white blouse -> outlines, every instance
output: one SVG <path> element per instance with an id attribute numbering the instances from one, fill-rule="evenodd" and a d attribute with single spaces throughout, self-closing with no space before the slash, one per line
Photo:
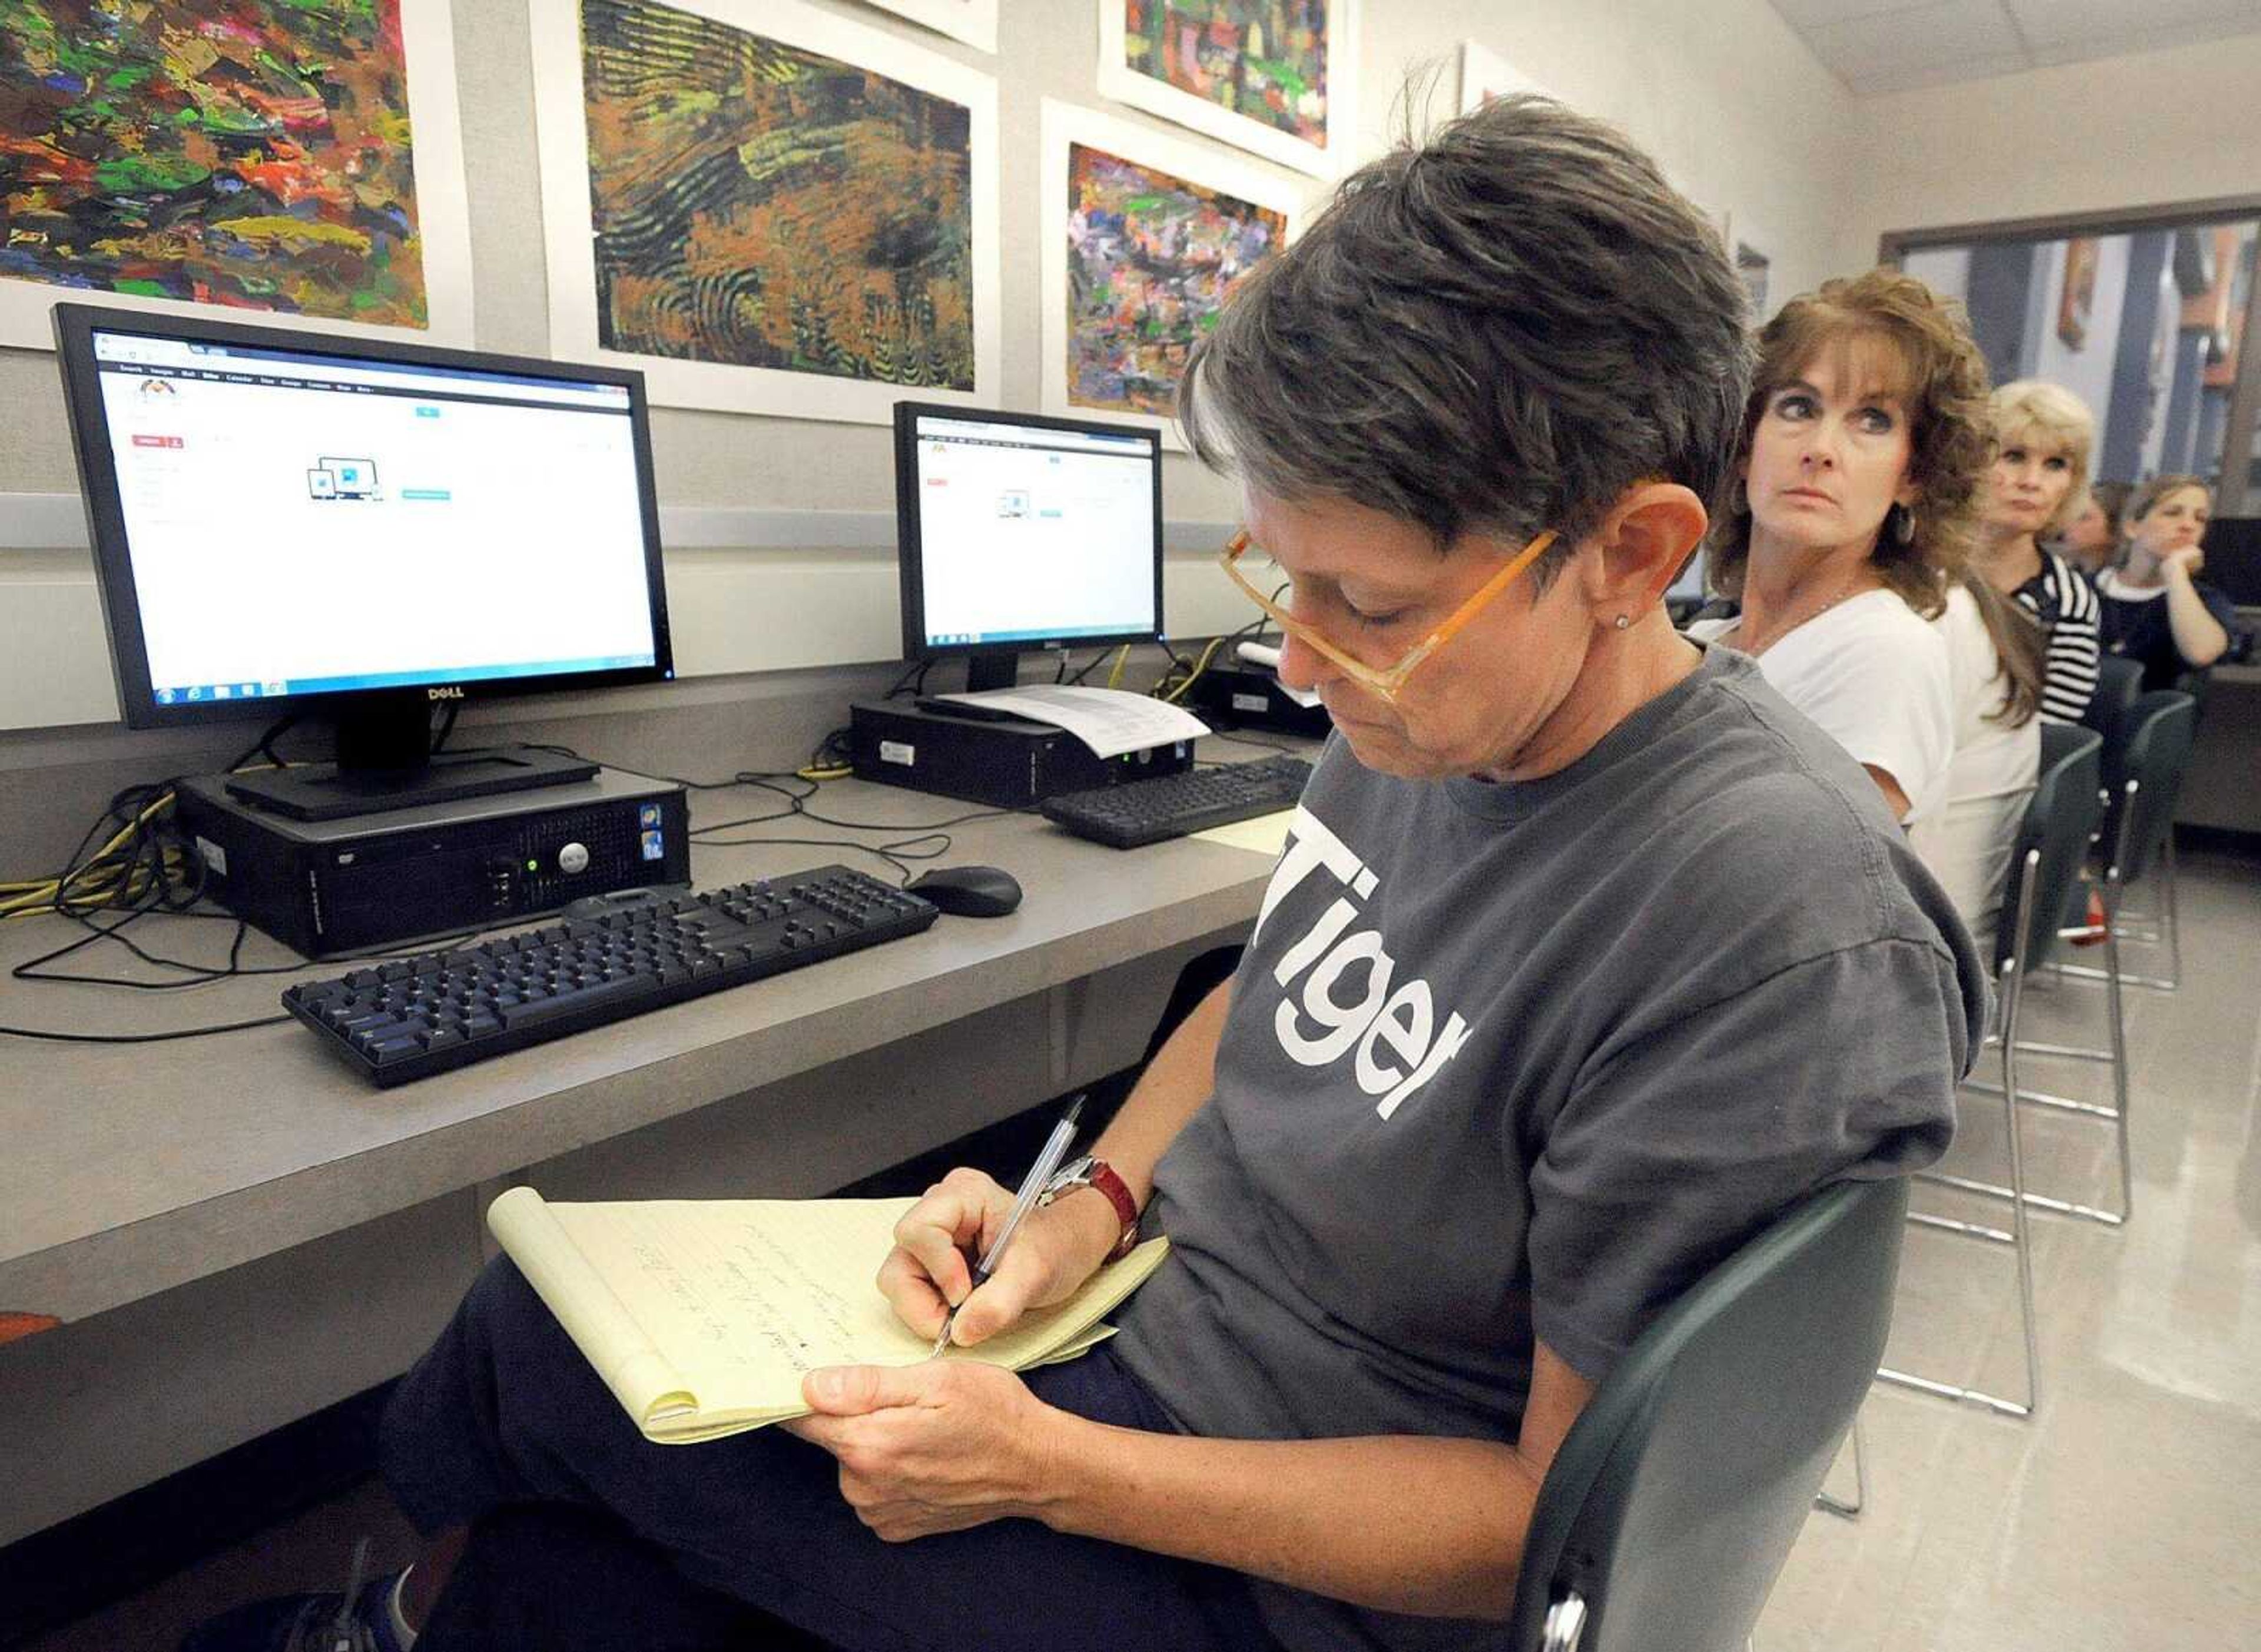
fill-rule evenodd
<path id="1" fill-rule="evenodd" d="M 1891 590 L 1877 589 L 1846 600 L 1788 632 L 1755 660 L 1766 679 L 1790 704 L 1829 734 L 1857 761 L 1889 774 L 1912 805 L 1905 823 L 1912 826 L 1942 807 L 1953 743 L 1954 707 L 1946 639 Z M 1709 642 L 1737 621 L 1700 621 L 1687 628 L 1690 637 Z"/>
<path id="2" fill-rule="evenodd" d="M 1973 598 L 1958 585 L 1949 591 L 1947 608 L 1933 625 L 1947 643 L 1954 707 L 1953 748 L 1941 808 L 1910 830 L 1910 843 L 1942 884 L 1990 961 L 1999 913 L 2006 892 L 2007 860 L 2038 775 L 2041 720 L 2036 716 L 2013 729 L 1994 719 L 2008 682 L 2000 673 L 2000 661 Z"/>

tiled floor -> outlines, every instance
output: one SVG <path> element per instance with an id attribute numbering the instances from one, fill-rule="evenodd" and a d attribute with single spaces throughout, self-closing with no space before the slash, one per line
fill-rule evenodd
<path id="1" fill-rule="evenodd" d="M 1810 1519 L 1760 1624 L 1760 1652 L 2128 1652 L 2135 1648 L 2261 1648 L 2261 866 L 2190 856 L 2183 867 L 2184 980 L 2178 993 L 2128 993 L 2135 1217 L 2124 1230 L 2048 1217 L 2033 1224 L 2043 1395 L 2037 1416 L 2021 1422 L 1880 1384 L 1864 1409 L 1870 1498 L 1859 1521 Z M 2009 1253 L 1914 1227 L 1907 1235 L 1891 1362 L 2015 1397 L 2024 1379 Z M 2116 1163 L 2108 1124 L 2028 1107 L 2024 1118 L 2029 1186 L 2092 1204 L 2116 1202 Z M 2100 1044 L 2102 988 L 2071 981 L 2028 996 L 2028 1038 L 2056 1043 Z M 2004 1160 L 1999 1102 L 1965 1094 L 1965 1121 L 1949 1167 L 1995 1179 Z M 2108 1099 L 2106 1068 L 2064 1060 L 2028 1059 L 2022 1085 L 2091 1099 Z M 1919 1206 L 1976 1219 L 1997 1220 L 2006 1208 L 1922 1189 Z M 1831 1484 L 1849 1495 L 1853 1479 L 1845 1459 Z M 2132 968 L 2157 961 L 2150 949 L 2129 948 Z"/>
<path id="2" fill-rule="evenodd" d="M 2192 856 L 2183 867 L 2185 987 L 2178 994 L 2128 993 L 2136 1214 L 2119 1231 L 2047 1217 L 2033 1225 L 2044 1390 L 2038 1416 L 2021 1422 L 1880 1385 L 1864 1410 L 1870 1478 L 1867 1510 L 1852 1523 L 1817 1513 L 1808 1523 L 1759 1627 L 1760 1652 L 2100 1652 L 2261 1649 L 2261 866 Z M 263 1591 L 339 1584 L 356 1533 L 374 1533 L 381 1560 L 406 1556 L 410 1534 L 374 1486 L 327 1505 L 110 1611 L 32 1643 L 25 1652 L 158 1652 L 204 1612 Z M 1910 1230 L 1890 1360 L 1923 1373 L 2015 1395 L 2024 1377 L 2008 1253 L 1927 1230 Z M 2116 1191 L 2111 1131 L 2106 1124 L 2028 1108 L 2024 1136 L 2032 1186 L 2095 1204 Z M 2028 1037 L 2064 1044 L 2100 1042 L 2102 988 L 2068 982 L 2029 995 Z M 1999 1173 L 2004 1137 L 1999 1102 L 1970 1095 L 1951 1167 L 1989 1177 Z M 2035 1059 L 2021 1076 L 2027 1086 L 2099 1099 L 2108 1095 L 2103 1067 Z M 1977 1219 L 2001 1214 L 1981 1202 L 1926 1189 L 1920 1204 Z M 1849 1458 L 1831 1483 L 1851 1494 Z"/>

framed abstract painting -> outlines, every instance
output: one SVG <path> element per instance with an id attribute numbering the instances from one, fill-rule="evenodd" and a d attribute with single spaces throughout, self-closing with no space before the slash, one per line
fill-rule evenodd
<path id="1" fill-rule="evenodd" d="M 995 83 L 986 74 L 796 0 L 530 0 L 552 356 L 640 368 L 656 404 L 821 420 L 887 423 L 900 398 L 994 404 L 1001 391 Z"/>
<path id="2" fill-rule="evenodd" d="M 2056 324 L 2056 337 L 2070 349 L 2079 350 L 2085 346 L 2092 315 L 2097 274 L 2100 260 L 2101 240 L 2094 236 L 2071 237 L 2065 241 L 2064 275 Z"/>
<path id="3" fill-rule="evenodd" d="M 470 345 L 472 334 L 470 239 L 449 0 L 361 0 L 326 6 L 286 0 L 232 0 L 223 8 L 191 0 L 18 0 L 0 8 L 0 345 L 51 348 L 50 309 L 58 298 L 162 312 L 227 308 L 261 323 Z"/>
<path id="4" fill-rule="evenodd" d="M 1100 31 L 1099 91 L 1104 95 L 1295 169 L 1324 178 L 1338 178 L 1351 169 L 1357 141 L 1356 108 L 1358 0 L 1097 0 Z"/>
<path id="5" fill-rule="evenodd" d="M 1168 445 L 1182 447 L 1171 418 L 1186 361 L 1240 280 L 1299 229 L 1307 187 L 1238 159 L 1049 98 L 1042 109 L 1043 410 L 1060 416 L 1092 413 L 1159 428 Z"/>

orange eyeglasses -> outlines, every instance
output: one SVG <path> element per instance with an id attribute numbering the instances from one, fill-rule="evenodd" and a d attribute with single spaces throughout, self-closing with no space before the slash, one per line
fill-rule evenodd
<path id="1" fill-rule="evenodd" d="M 1393 665 L 1382 670 L 1358 660 L 1325 638 L 1315 628 L 1277 604 L 1247 578 L 1238 565 L 1254 543 L 1245 528 L 1230 541 L 1220 557 L 1221 566 L 1234 584 L 1284 630 L 1322 656 L 1359 683 L 1392 703 L 1413 672 L 1468 624 L 1519 576 L 1557 537 L 1553 529 L 1541 532 L 1480 587 L 1461 606 Z"/>

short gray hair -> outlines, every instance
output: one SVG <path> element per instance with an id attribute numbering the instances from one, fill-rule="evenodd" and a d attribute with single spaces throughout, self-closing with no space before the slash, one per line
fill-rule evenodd
<path id="1" fill-rule="evenodd" d="M 1442 550 L 1468 531 L 1520 538 L 1551 527 L 1561 538 L 1533 571 L 1548 578 L 1626 489 L 1647 478 L 1683 483 L 1712 507 L 1727 487 L 1752 363 L 1743 290 L 1711 225 L 1622 133 L 1542 97 L 1500 98 L 1358 169 L 1301 239 L 1256 269 L 1235 293 L 1190 361 L 1180 390 L 1178 416 L 1195 456 L 1283 500 L 1341 498 L 1425 528 Z"/>

